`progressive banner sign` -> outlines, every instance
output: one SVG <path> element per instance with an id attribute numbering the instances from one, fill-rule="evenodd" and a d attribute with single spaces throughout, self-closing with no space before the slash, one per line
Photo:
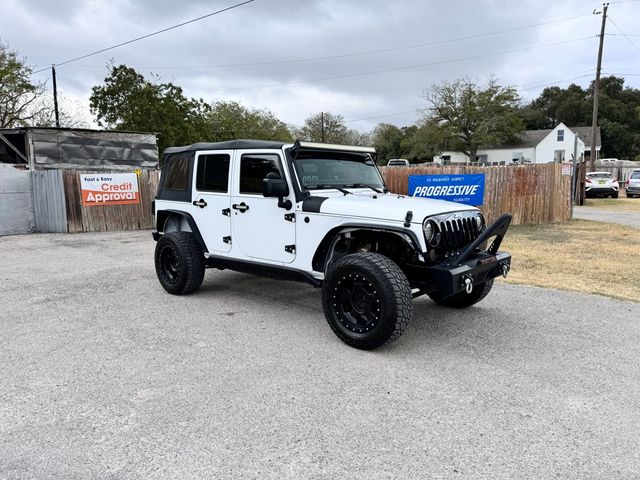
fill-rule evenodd
<path id="1" fill-rule="evenodd" d="M 410 175 L 408 179 L 409 195 L 415 197 L 421 197 L 437 199 L 477 206 L 482 205 L 483 201 L 485 180 L 485 174 L 441 174 L 437 175 Z"/>
<path id="2" fill-rule="evenodd" d="M 80 175 L 82 199 L 82 206 L 112 205 L 135 204 L 140 203 L 140 198 L 138 186 L 138 179 L 136 173 L 110 173 L 106 174 L 84 174 Z"/>

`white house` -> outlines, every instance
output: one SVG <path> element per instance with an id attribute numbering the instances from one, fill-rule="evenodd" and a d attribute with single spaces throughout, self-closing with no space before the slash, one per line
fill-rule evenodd
<path id="1" fill-rule="evenodd" d="M 589 156 L 591 140 L 591 127 L 568 127 L 561 123 L 553 129 L 524 131 L 515 142 L 478 149 L 476 162 L 498 165 L 507 165 L 517 163 L 556 163 L 572 161 L 572 157 L 574 153 L 574 142 L 577 136 L 577 160 L 583 158 L 585 154 Z M 434 158 L 434 163 L 443 165 L 456 164 L 466 164 L 470 163 L 468 156 L 460 152 L 446 151 Z M 596 145 L 598 155 L 601 147 L 600 131 L 598 127 Z"/>

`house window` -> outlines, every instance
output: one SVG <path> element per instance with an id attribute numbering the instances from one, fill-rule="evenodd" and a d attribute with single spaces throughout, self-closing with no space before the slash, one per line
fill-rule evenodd
<path id="1" fill-rule="evenodd" d="M 515 163 L 520 162 L 523 158 L 523 152 L 521 151 L 517 152 L 513 152 L 512 157 L 512 162 Z"/>
<path id="2" fill-rule="evenodd" d="M 564 141 L 564 130 L 560 129 L 557 132 L 557 141 L 562 142 L 560 141 Z"/>
<path id="3" fill-rule="evenodd" d="M 479 163 L 487 163 L 488 159 L 488 154 L 480 154 L 476 156 L 476 161 Z"/>
<path id="4" fill-rule="evenodd" d="M 451 156 L 449 155 L 442 155 L 441 158 L 442 164 L 445 165 L 450 165 L 451 163 Z"/>

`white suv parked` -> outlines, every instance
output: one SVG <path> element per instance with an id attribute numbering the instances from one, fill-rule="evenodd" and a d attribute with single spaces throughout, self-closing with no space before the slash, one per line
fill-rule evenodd
<path id="1" fill-rule="evenodd" d="M 216 143 L 204 143 L 166 149 L 161 163 L 161 180 L 154 204 L 157 225 L 155 259 L 156 272 L 163 288 L 171 294 L 189 294 L 201 286 L 206 268 L 231 269 L 289 280 L 303 281 L 322 288 L 322 305 L 329 325 L 341 340 L 357 348 L 372 349 L 397 338 L 404 332 L 412 316 L 413 298 L 426 293 L 440 305 L 456 308 L 468 307 L 482 300 L 491 290 L 494 277 L 509 272 L 511 255 L 497 251 L 512 218 L 506 213 L 488 228 L 479 209 L 457 203 L 415 198 L 389 193 L 375 163 L 375 150 L 370 148 L 296 142 L 292 144 L 250 140 L 236 140 Z"/>

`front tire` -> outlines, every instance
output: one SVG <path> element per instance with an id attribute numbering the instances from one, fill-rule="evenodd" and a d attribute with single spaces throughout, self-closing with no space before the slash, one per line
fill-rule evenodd
<path id="1" fill-rule="evenodd" d="M 617 192 L 613 194 L 612 197 L 612 198 L 616 199 L 619 198 L 619 193 Z"/>
<path id="2" fill-rule="evenodd" d="M 163 288 L 169 293 L 176 295 L 183 295 L 191 293 L 197 290 L 203 282 L 205 270 L 205 261 L 202 247 L 191 232 L 170 232 L 162 235 L 158 240 L 155 251 L 155 267 L 158 278 Z"/>
<path id="3" fill-rule="evenodd" d="M 459 309 L 466 308 L 479 302 L 485 298 L 491 290 L 494 282 L 493 278 L 475 286 L 470 295 L 463 291 L 448 297 L 443 298 L 436 293 L 428 293 L 429 297 L 437 304 L 446 307 Z"/>
<path id="4" fill-rule="evenodd" d="M 365 252 L 347 255 L 339 259 L 330 266 L 322 286 L 322 301 L 324 313 L 330 327 L 337 336 L 348 345 L 365 350 L 371 350 L 398 339 L 407 328 L 413 315 L 413 300 L 409 282 L 399 266 L 387 257 L 376 253 Z"/>

